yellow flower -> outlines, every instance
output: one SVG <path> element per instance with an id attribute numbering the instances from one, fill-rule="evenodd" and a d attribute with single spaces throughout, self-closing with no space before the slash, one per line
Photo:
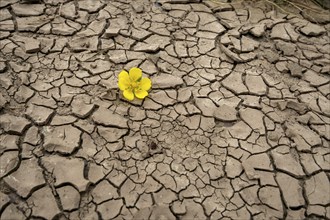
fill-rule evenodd
<path id="1" fill-rule="evenodd" d="M 124 70 L 120 72 L 119 76 L 118 85 L 120 90 L 123 91 L 123 96 L 128 100 L 133 100 L 135 96 L 140 99 L 144 99 L 148 94 L 148 91 L 151 87 L 151 82 L 150 78 L 142 77 L 142 71 L 140 68 L 134 67 L 129 70 L 129 74 L 128 72 Z"/>

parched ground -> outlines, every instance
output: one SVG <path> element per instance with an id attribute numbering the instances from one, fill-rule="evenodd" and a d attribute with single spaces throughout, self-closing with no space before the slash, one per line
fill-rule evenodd
<path id="1" fill-rule="evenodd" d="M 0 0 L 0 215 L 2 220 L 23 219 L 70 219 L 74 220 L 111 219 L 169 219 L 330 219 L 330 41 L 330 18 L 325 17 L 318 25 L 311 19 L 298 14 L 286 14 L 270 4 L 256 3 L 186 0 L 44 0 L 42 4 L 13 0 Z M 149 96 L 145 100 L 125 101 L 117 87 L 117 78 L 120 70 L 138 66 L 154 82 Z"/>

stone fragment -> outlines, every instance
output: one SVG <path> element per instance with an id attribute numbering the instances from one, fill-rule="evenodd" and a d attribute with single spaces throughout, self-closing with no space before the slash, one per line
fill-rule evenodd
<path id="1" fill-rule="evenodd" d="M 205 213 L 202 205 L 193 201 L 194 200 L 184 200 L 183 203 L 186 206 L 187 210 L 186 214 L 180 219 L 184 220 L 199 219 L 207 219 L 204 213 Z M 214 205 L 213 206 L 214 208 Z"/>
<path id="2" fill-rule="evenodd" d="M 38 127 L 34 126 L 30 127 L 32 128 L 29 128 L 24 138 L 24 143 L 27 143 L 35 146 L 39 144 L 41 140 L 41 137 L 39 133 Z"/>
<path id="3" fill-rule="evenodd" d="M 102 204 L 97 206 L 97 210 L 101 215 L 103 219 L 112 219 L 118 216 L 120 213 L 124 204 L 122 199 L 118 199 L 114 200 L 110 200 L 106 202 L 102 203 Z"/>
<path id="4" fill-rule="evenodd" d="M 71 109 L 73 114 L 80 118 L 85 118 L 89 116 L 93 111 L 96 105 L 87 103 L 86 102 L 78 98 L 76 98 L 71 102 L 72 109 Z"/>
<path id="5" fill-rule="evenodd" d="M 51 189 L 47 186 L 38 190 L 31 195 L 27 201 L 27 202 L 32 209 L 32 216 L 41 217 L 47 219 L 52 219 L 58 214 L 61 212 L 57 205 L 56 201 Z"/>
<path id="6" fill-rule="evenodd" d="M 85 62 L 81 63 L 82 67 L 92 74 L 93 75 L 97 75 L 105 72 L 110 70 L 111 66 L 112 66 L 110 62 L 105 60 L 97 60 L 93 62 Z"/>
<path id="7" fill-rule="evenodd" d="M 114 113 L 111 110 L 101 107 L 95 111 L 92 116 L 93 121 L 98 124 L 105 126 L 107 126 L 119 128 L 128 128 L 127 122 L 128 120 L 122 116 L 118 114 Z"/>
<path id="8" fill-rule="evenodd" d="M 288 136 L 294 140 L 294 141 L 297 145 L 297 149 L 300 150 L 310 150 L 312 146 L 316 146 L 321 145 L 321 139 L 317 133 L 311 130 L 308 126 L 304 126 L 298 123 L 286 123 L 286 128 L 287 126 L 286 132 L 287 136 Z M 306 146 L 306 144 L 302 145 L 304 141 L 305 142 L 309 145 Z"/>
<path id="9" fill-rule="evenodd" d="M 316 87 L 329 83 L 330 80 L 329 77 L 327 77 L 323 75 L 317 73 L 311 70 L 308 70 L 304 73 L 303 78 L 303 79 L 309 82 L 311 86 L 315 86 Z"/>
<path id="10" fill-rule="evenodd" d="M 250 94 L 257 95 L 265 95 L 267 91 L 267 86 L 263 80 L 261 76 L 256 76 L 247 74 L 246 77 L 245 82 Z"/>
<path id="11" fill-rule="evenodd" d="M 2 128 L 7 132 L 8 132 L 20 135 L 24 132 L 31 123 L 31 122 L 26 119 L 22 117 L 17 117 L 13 115 L 7 113 L 5 114 L 0 115 L 0 127 Z"/>
<path id="12" fill-rule="evenodd" d="M 197 160 L 193 158 L 186 158 L 183 162 L 183 166 L 184 166 L 186 170 L 191 171 L 195 170 L 198 165 L 198 160 Z"/>
<path id="13" fill-rule="evenodd" d="M 217 107 L 213 102 L 213 101 L 207 98 L 196 98 L 195 100 L 195 104 L 201 111 L 204 116 L 209 116 L 213 117 L 214 113 L 214 112 Z"/>
<path id="14" fill-rule="evenodd" d="M 314 24 L 310 22 L 308 24 L 300 29 L 300 32 L 304 34 L 304 35 L 311 36 L 318 36 L 323 34 L 326 33 L 326 29 L 324 27 Z"/>
<path id="15" fill-rule="evenodd" d="M 245 203 L 249 204 L 247 205 L 259 204 L 260 202 L 260 200 L 258 196 L 255 196 L 258 194 L 259 186 L 257 185 L 253 185 L 242 189 L 239 194 L 240 194 Z"/>
<path id="16" fill-rule="evenodd" d="M 303 55 L 309 60 L 315 60 L 323 57 L 323 54 L 321 53 L 316 52 L 309 50 L 302 50 Z M 316 71 L 321 71 L 317 69 L 319 68 L 317 68 Z"/>
<path id="17" fill-rule="evenodd" d="M 154 207 L 150 207 L 144 208 L 140 210 L 134 215 L 134 219 L 143 219 L 146 217 L 144 216 L 149 216 L 149 219 L 160 219 L 173 220 L 177 219 L 175 217 L 167 206 L 152 206 Z"/>
<path id="18" fill-rule="evenodd" d="M 7 101 L 5 97 L 1 94 L 0 95 L 0 110 L 5 107 L 5 106 L 7 103 Z"/>
<path id="19" fill-rule="evenodd" d="M 155 43 L 150 43 L 152 44 L 142 42 L 138 42 L 134 47 L 134 51 L 141 52 L 145 52 L 154 53 L 158 51 L 159 51 L 160 47 Z"/>
<path id="20" fill-rule="evenodd" d="M 25 52 L 28 53 L 34 53 L 39 52 L 41 48 L 40 47 L 40 41 L 36 40 L 32 38 L 28 38 L 25 42 Z"/>
<path id="21" fill-rule="evenodd" d="M 241 139 L 244 140 L 251 134 L 252 130 L 245 122 L 241 121 L 239 121 L 233 126 L 227 129 L 233 138 Z"/>
<path id="22" fill-rule="evenodd" d="M 264 52 L 263 56 L 269 61 L 267 62 L 274 63 L 278 61 L 280 56 L 279 55 L 279 54 L 274 51 L 269 49 L 265 49 L 264 51 L 263 49 L 263 54 Z"/>
<path id="23" fill-rule="evenodd" d="M 0 135 L 0 154 L 7 150 L 18 150 L 19 136 L 13 135 Z"/>
<path id="24" fill-rule="evenodd" d="M 175 41 L 174 46 L 175 51 L 179 58 L 180 57 L 186 57 L 188 56 L 187 45 L 185 41 Z"/>
<path id="25" fill-rule="evenodd" d="M 290 70 L 290 74 L 293 76 L 298 77 L 302 77 L 303 73 L 302 72 L 303 69 L 302 68 L 299 64 L 294 62 L 291 62 L 287 64 L 288 69 Z"/>
<path id="26" fill-rule="evenodd" d="M 186 206 L 180 202 L 178 201 L 174 201 L 172 205 L 172 211 L 176 214 L 178 215 L 182 215 L 186 214 Z"/>
<path id="27" fill-rule="evenodd" d="M 252 8 L 248 8 L 249 14 L 249 19 L 248 21 L 254 24 L 256 24 L 265 19 L 266 17 L 263 10 L 259 8 L 255 7 L 250 7 Z"/>
<path id="28" fill-rule="evenodd" d="M 77 118 L 73 116 L 69 115 L 58 115 L 56 114 L 52 119 L 50 124 L 51 126 L 68 125 L 73 123 L 77 121 Z"/>
<path id="29" fill-rule="evenodd" d="M 131 37 L 136 40 L 141 41 L 145 39 L 151 35 L 152 33 L 146 30 L 141 28 L 142 29 L 137 29 L 133 28 L 132 31 Z"/>
<path id="30" fill-rule="evenodd" d="M 278 183 L 286 204 L 289 208 L 293 208 L 303 206 L 305 205 L 305 201 L 303 195 L 303 190 L 298 180 L 284 173 L 278 172 L 276 175 L 276 179 L 277 183 Z"/>
<path id="31" fill-rule="evenodd" d="M 90 13 L 94 13 L 98 11 L 102 8 L 104 7 L 105 3 L 101 2 L 103 1 L 95 0 L 82 0 L 78 2 L 78 4 L 79 8 L 86 11 Z"/>
<path id="32" fill-rule="evenodd" d="M 262 170 L 273 171 L 273 169 L 269 156 L 265 153 L 261 153 L 263 154 L 259 154 L 253 155 L 248 158 L 244 161 L 243 161 L 242 165 L 246 174 L 249 179 L 260 179 L 261 177 L 260 173 L 257 171 Z"/>
<path id="33" fill-rule="evenodd" d="M 326 216 L 326 208 L 324 206 L 318 205 L 310 205 L 307 207 L 306 214 L 308 216 L 314 215 L 321 216 Z"/>
<path id="34" fill-rule="evenodd" d="M 0 4 L 0 8 L 3 8 L 12 4 L 17 3 L 17 0 L 10 0 L 6 1 L 1 1 Z"/>
<path id="35" fill-rule="evenodd" d="M 266 26 L 265 24 L 261 23 L 254 25 L 249 31 L 253 36 L 257 37 L 261 37 L 265 34 Z"/>
<path id="36" fill-rule="evenodd" d="M 89 36 L 76 37 L 69 41 L 68 44 L 71 50 L 76 53 L 86 51 L 93 51 L 91 52 L 97 51 L 98 41 L 98 36 L 94 36 L 92 34 L 90 38 Z"/>
<path id="37" fill-rule="evenodd" d="M 38 80 L 30 85 L 32 86 L 31 87 L 39 92 L 44 92 L 49 90 L 54 87 L 55 86 L 53 86 L 49 83 Z"/>
<path id="38" fill-rule="evenodd" d="M 244 109 L 241 109 L 239 112 L 240 116 L 244 122 L 245 122 L 256 132 L 261 134 L 261 135 L 265 134 L 266 130 L 265 126 L 264 125 L 264 118 L 265 116 L 262 111 L 254 109 L 255 108 L 248 108 Z"/>
<path id="39" fill-rule="evenodd" d="M 302 208 L 298 210 L 290 210 L 290 208 L 287 212 L 287 219 L 303 219 L 305 218 L 305 214 L 306 210 L 303 208 Z"/>
<path id="40" fill-rule="evenodd" d="M 126 129 L 115 128 L 109 127 L 98 126 L 97 130 L 100 135 L 108 142 L 110 143 L 118 141 L 121 138 L 127 134 L 128 130 Z"/>
<path id="41" fill-rule="evenodd" d="M 283 171 L 291 174 L 295 176 L 300 177 L 304 176 L 305 174 L 301 165 L 299 161 L 289 149 L 289 147 L 285 146 L 281 146 L 272 151 L 272 155 L 274 160 L 274 164 L 276 168 Z"/>
<path id="42" fill-rule="evenodd" d="M 241 39 L 241 52 L 249 52 L 253 51 L 259 47 L 259 42 L 243 35 Z"/>
<path id="43" fill-rule="evenodd" d="M 183 122 L 183 123 L 188 129 L 193 130 L 197 130 L 199 128 L 201 117 L 200 115 L 192 115 L 194 116 L 190 116 L 186 118 Z"/>
<path id="44" fill-rule="evenodd" d="M 7 20 L 11 19 L 12 17 L 12 16 L 8 9 L 1 9 L 0 12 L 1 16 L 0 21 Z"/>
<path id="45" fill-rule="evenodd" d="M 240 161 L 232 157 L 227 157 L 226 162 L 225 171 L 228 178 L 235 178 L 239 176 L 242 172 L 243 171 L 243 167 Z"/>
<path id="46" fill-rule="evenodd" d="M 18 151 L 6 151 L 0 155 L 0 178 L 1 178 L 16 168 L 19 162 L 19 156 Z"/>
<path id="47" fill-rule="evenodd" d="M 66 3 L 62 5 L 61 6 L 60 15 L 64 17 L 65 18 L 67 18 L 73 20 L 77 18 L 78 16 L 78 15 L 74 2 L 69 2 L 67 3 Z"/>
<path id="48" fill-rule="evenodd" d="M 280 40 L 278 41 L 274 41 L 276 42 L 275 45 L 277 50 L 282 51 L 283 55 L 286 56 L 292 56 L 296 54 L 297 50 L 297 48 L 295 44 L 294 43 L 281 41 Z"/>
<path id="49" fill-rule="evenodd" d="M 94 184 L 95 184 L 105 177 L 107 170 L 107 169 L 102 166 L 96 164 L 91 162 L 89 165 L 88 176 L 88 180 Z M 95 148 L 95 152 L 94 150 L 90 150 L 94 152 L 91 155 L 92 156 L 97 153 L 96 149 Z M 88 143 L 86 145 L 89 149 L 89 143 Z M 93 145 L 93 143 L 90 144 Z M 96 146 L 94 147 L 96 148 Z M 90 140 L 91 142 L 91 139 Z M 84 147 L 84 144 L 83 145 Z"/>
<path id="50" fill-rule="evenodd" d="M 40 168 L 36 159 L 29 159 L 27 160 L 23 160 L 21 161 L 19 169 L 4 179 L 6 183 L 16 190 L 17 193 L 24 198 L 28 196 L 36 189 L 45 184 L 45 180 L 43 174 L 43 170 Z"/>
<path id="51" fill-rule="evenodd" d="M 104 37 L 109 38 L 117 36 L 119 34 L 120 28 L 114 27 L 110 27 L 112 28 L 109 28 L 105 31 L 104 36 Z"/>
<path id="52" fill-rule="evenodd" d="M 165 73 L 161 73 L 161 74 L 152 78 L 151 79 L 153 83 L 153 88 L 158 89 L 174 88 L 177 86 L 183 85 L 184 82 L 183 82 L 182 78 L 168 74 Z"/>
<path id="53" fill-rule="evenodd" d="M 11 33 L 8 31 L 14 31 L 15 28 L 13 20 L 3 20 L 5 21 L 0 21 L 0 30 L 5 32 L 0 32 L 1 33 L 0 38 L 0 39 L 4 39 L 4 36 L 2 36 L 7 34 L 5 33 Z"/>
<path id="54" fill-rule="evenodd" d="M 324 125 L 313 125 L 311 126 L 313 130 L 314 130 L 322 137 L 327 138 L 325 139 L 330 140 L 330 125 L 328 124 Z"/>
<path id="55" fill-rule="evenodd" d="M 38 30 L 37 29 L 46 24 L 51 20 L 47 17 L 48 16 L 42 15 L 40 16 L 36 16 L 22 17 L 18 17 L 16 18 L 17 26 L 17 30 L 20 31 L 30 31 L 34 32 Z"/>
<path id="56" fill-rule="evenodd" d="M 143 105 L 144 109 L 149 110 L 158 110 L 162 108 L 162 105 L 159 104 L 150 99 L 146 99 L 143 103 Z"/>
<path id="57" fill-rule="evenodd" d="M 22 17 L 29 16 L 36 16 L 41 15 L 43 14 L 45 9 L 45 5 L 43 4 L 26 4 L 16 3 L 18 4 L 13 4 L 11 7 L 15 15 L 18 16 Z"/>
<path id="58" fill-rule="evenodd" d="M 281 197 L 280 192 L 278 188 L 269 186 L 265 186 L 259 190 L 258 195 L 260 199 L 260 201 L 274 209 L 279 211 L 283 211 L 283 207 Z"/>
<path id="59" fill-rule="evenodd" d="M 3 219 L 25 219 L 26 217 L 16 206 L 16 205 L 12 203 L 13 204 L 8 205 L 3 211 L 0 216 L 2 220 Z"/>
<path id="60" fill-rule="evenodd" d="M 58 126 L 54 127 L 52 126 L 48 126 L 44 127 L 42 132 L 44 136 L 44 142 L 43 147 L 49 152 L 59 152 L 65 154 L 71 154 L 74 150 L 80 146 L 80 137 L 82 132 L 78 129 L 74 127 L 71 125 L 64 125 L 62 126 Z"/>
<path id="61" fill-rule="evenodd" d="M 64 186 L 55 190 L 58 192 L 63 209 L 67 211 L 70 211 L 78 208 L 80 203 L 80 195 L 78 191 L 73 187 L 69 185 L 68 186 Z"/>
<path id="62" fill-rule="evenodd" d="M 158 91 L 156 92 L 155 92 L 151 94 L 150 93 L 150 98 L 157 103 L 163 106 L 165 106 L 174 105 L 175 103 L 175 99 L 169 97 L 165 91 Z"/>
<path id="63" fill-rule="evenodd" d="M 238 54 L 232 51 L 224 45 L 220 44 L 221 51 L 231 59 L 236 62 L 241 63 L 249 62 L 257 57 L 257 53 L 251 52 L 246 53 L 242 53 Z"/>
<path id="64" fill-rule="evenodd" d="M 68 158 L 55 155 L 50 155 L 52 156 L 46 156 L 42 157 L 41 161 L 42 165 L 46 168 L 48 172 L 51 172 L 55 179 L 55 186 L 59 186 L 63 184 L 67 184 L 67 183 L 71 184 L 81 192 L 86 190 L 86 188 L 88 185 L 89 181 L 84 178 L 84 162 L 82 159 L 78 158 L 74 158 L 70 159 Z"/>
<path id="65" fill-rule="evenodd" d="M 291 41 L 295 42 L 298 40 L 299 34 L 295 32 L 294 28 L 293 27 L 290 23 L 281 23 L 277 24 L 272 28 L 271 35 L 270 34 L 271 39 L 280 39 L 286 41 Z"/>
<path id="66" fill-rule="evenodd" d="M 154 193 L 154 199 L 156 204 L 163 205 L 168 205 L 172 203 L 173 201 L 177 200 L 177 195 L 175 193 L 168 189 L 163 188 L 158 192 Z M 198 190 L 194 187 L 192 187 L 193 189 L 197 191 Z M 186 191 L 186 194 L 188 194 L 190 193 Z M 188 185 L 188 187 L 187 190 L 189 187 Z M 183 190 L 182 192 L 184 192 Z"/>
<path id="67" fill-rule="evenodd" d="M 120 194 L 125 200 L 126 207 L 127 206 L 134 206 L 134 205 L 137 200 L 139 196 L 139 195 L 136 188 L 136 184 L 132 181 L 129 179 L 127 179 L 121 187 L 120 190 Z"/>
<path id="68" fill-rule="evenodd" d="M 71 36 L 81 29 L 81 25 L 80 24 L 70 20 L 66 20 L 63 18 L 55 18 L 52 22 L 52 26 L 51 30 L 52 34 L 66 36 Z"/>
<path id="69" fill-rule="evenodd" d="M 25 112 L 25 115 L 29 118 L 35 123 L 39 125 L 43 125 L 48 123 L 53 115 L 54 114 L 54 110 L 41 106 L 35 105 L 31 104 L 33 105 L 29 105 Z"/>
<path id="70" fill-rule="evenodd" d="M 24 103 L 32 97 L 35 93 L 33 90 L 28 87 L 24 85 L 22 85 L 22 87 L 21 85 L 16 93 L 15 92 L 14 99 L 19 103 Z"/>
<path id="71" fill-rule="evenodd" d="M 330 183 L 328 178 L 325 172 L 321 172 L 319 173 L 314 175 L 305 181 L 305 185 L 304 185 L 307 198 L 309 204 L 314 205 L 326 205 L 330 203 L 330 196 L 329 198 L 330 192 Z"/>
<path id="72" fill-rule="evenodd" d="M 320 170 L 321 169 L 319 165 L 318 165 L 314 159 L 312 154 L 308 153 L 301 153 L 300 156 L 301 163 L 304 168 L 304 169 L 306 172 L 306 174 L 311 174 L 316 172 Z"/>
<path id="73" fill-rule="evenodd" d="M 222 11 L 224 12 L 219 12 L 215 14 L 220 18 L 221 24 L 225 26 L 227 28 L 231 29 L 236 27 L 240 25 L 240 22 L 238 17 L 235 11 Z"/>
<path id="74" fill-rule="evenodd" d="M 133 4 L 132 6 L 136 13 L 143 13 L 144 12 L 144 8 L 143 4 L 135 3 L 137 4 Z"/>
<path id="75" fill-rule="evenodd" d="M 0 73 L 4 73 L 7 69 L 7 66 L 5 62 L 0 61 Z M 1 40 L 1 36 L 0 34 L 0 38 Z"/>
<path id="76" fill-rule="evenodd" d="M 200 127 L 203 131 L 210 132 L 212 132 L 216 124 L 215 125 L 215 121 L 213 117 L 207 117 L 201 116 Z"/>
<path id="77" fill-rule="evenodd" d="M 229 90 L 238 95 L 239 94 L 243 93 L 247 93 L 248 91 L 248 90 L 244 84 L 242 80 L 242 73 L 234 71 L 231 74 L 222 81 L 222 85 L 228 89 Z"/>
<path id="78" fill-rule="evenodd" d="M 117 188 L 116 188 L 110 184 L 107 180 L 104 180 L 102 181 L 96 185 L 97 186 L 93 189 L 91 194 L 95 203 L 99 204 L 103 202 L 111 199 L 115 199 L 119 197 L 118 193 L 117 192 Z M 104 193 L 105 192 L 107 193 Z"/>
<path id="79" fill-rule="evenodd" d="M 177 219 L 175 217 L 170 210 L 170 208 L 166 206 L 157 206 L 153 208 L 152 211 L 151 216 L 150 214 L 150 219 L 162 219 L 173 220 Z"/>
<path id="80" fill-rule="evenodd" d="M 87 29 L 83 30 L 78 33 L 77 32 L 77 36 L 82 37 L 86 37 L 99 36 L 103 33 L 106 26 L 106 21 L 103 19 L 99 20 L 95 20 L 90 23 L 86 28 Z M 93 38 L 97 41 L 95 42 L 98 42 L 98 38 Z M 95 43 L 96 45 L 98 44 L 96 43 Z"/>

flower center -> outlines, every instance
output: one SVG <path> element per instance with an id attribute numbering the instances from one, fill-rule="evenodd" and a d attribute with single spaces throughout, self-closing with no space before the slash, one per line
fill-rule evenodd
<path id="1" fill-rule="evenodd" d="M 138 89 L 139 83 L 137 82 L 132 82 L 131 85 L 132 90 L 136 89 L 137 87 Z"/>

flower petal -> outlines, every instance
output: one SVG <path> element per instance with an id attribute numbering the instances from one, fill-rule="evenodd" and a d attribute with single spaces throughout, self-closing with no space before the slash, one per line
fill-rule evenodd
<path id="1" fill-rule="evenodd" d="M 141 79 L 139 87 L 142 91 L 143 90 L 148 91 L 151 87 L 152 84 L 150 79 L 145 77 Z"/>
<path id="2" fill-rule="evenodd" d="M 124 91 L 128 89 L 130 85 L 129 82 L 125 81 L 127 80 L 119 79 L 118 84 L 119 89 L 122 91 Z"/>
<path id="3" fill-rule="evenodd" d="M 128 89 L 130 85 L 130 79 L 128 74 L 127 71 L 123 70 L 124 71 L 121 71 L 118 77 L 119 78 L 118 83 L 118 85 L 119 89 L 123 91 Z"/>
<path id="4" fill-rule="evenodd" d="M 148 97 L 148 92 L 144 90 L 136 90 L 135 92 L 135 96 L 140 99 L 144 99 L 147 95 Z"/>
<path id="5" fill-rule="evenodd" d="M 119 79 L 124 78 L 129 78 L 129 75 L 127 71 L 123 70 L 119 73 L 118 79 L 119 77 Z"/>
<path id="6" fill-rule="evenodd" d="M 140 68 L 134 67 L 130 69 L 129 72 L 129 76 L 131 81 L 134 82 L 135 82 L 141 79 L 142 75 L 142 70 Z"/>
<path id="7" fill-rule="evenodd" d="M 128 100 L 132 101 L 134 98 L 134 93 L 130 90 L 126 90 L 123 92 L 123 96 Z"/>

